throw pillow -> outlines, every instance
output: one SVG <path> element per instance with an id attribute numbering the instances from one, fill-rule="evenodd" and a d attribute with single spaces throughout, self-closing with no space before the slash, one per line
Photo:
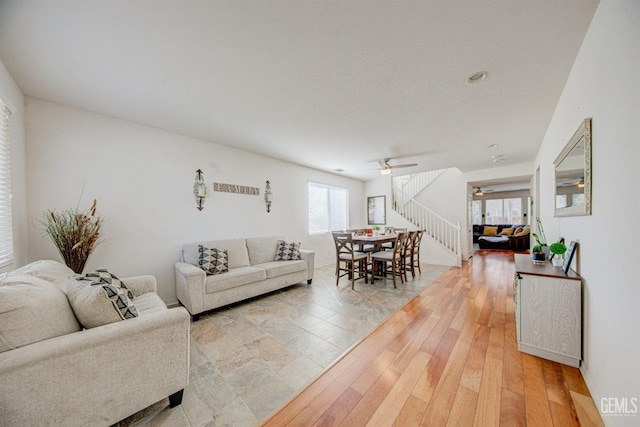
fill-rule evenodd
<path id="1" fill-rule="evenodd" d="M 512 235 L 514 232 L 514 228 L 505 228 L 498 234 L 501 235 L 507 235 L 505 236 Z"/>
<path id="2" fill-rule="evenodd" d="M 301 242 L 287 242 L 283 240 L 278 240 L 277 244 L 276 251 L 275 261 L 298 260 L 300 259 L 300 250 Z"/>
<path id="3" fill-rule="evenodd" d="M 522 232 L 523 231 L 523 227 L 520 226 L 516 228 L 513 234 L 515 235 Z"/>
<path id="4" fill-rule="evenodd" d="M 483 231 L 483 235 L 497 235 L 498 226 L 485 226 Z"/>
<path id="5" fill-rule="evenodd" d="M 67 286 L 67 295 L 70 303 L 76 316 L 84 328 L 88 329 L 123 320 L 138 317 L 138 313 L 136 308 L 127 295 L 127 290 L 118 287 L 101 280 L 94 280 L 88 277 L 80 277 L 70 280 Z"/>
<path id="6" fill-rule="evenodd" d="M 81 327 L 73 312 L 65 293 L 55 284 L 27 274 L 11 274 L 0 280 L 0 353 L 47 339 L 80 331 Z"/>
<path id="7" fill-rule="evenodd" d="M 212 275 L 217 274 L 221 274 L 229 271 L 228 257 L 228 253 L 226 249 L 209 248 L 202 245 L 198 245 L 199 256 L 198 259 L 198 266 L 208 274 Z"/>
<path id="8" fill-rule="evenodd" d="M 119 279 L 111 273 L 106 269 L 96 269 L 95 271 L 85 274 L 85 277 L 90 279 L 94 281 L 97 281 L 109 284 L 121 289 L 126 293 L 129 299 L 133 300 L 134 296 L 133 292 L 127 288 L 125 284 Z"/>
<path id="9" fill-rule="evenodd" d="M 514 234 L 517 236 L 524 236 L 530 233 L 530 227 L 527 226 L 523 228 L 523 229 L 520 233 Z"/>

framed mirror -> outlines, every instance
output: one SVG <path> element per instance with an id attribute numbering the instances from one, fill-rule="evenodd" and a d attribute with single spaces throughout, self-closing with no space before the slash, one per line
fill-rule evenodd
<path id="1" fill-rule="evenodd" d="M 375 196 L 367 198 L 367 203 L 368 225 L 382 225 L 386 224 L 386 196 L 382 195 L 383 196 Z"/>
<path id="2" fill-rule="evenodd" d="M 587 118 L 581 124 L 554 162 L 555 208 L 555 217 L 586 215 L 591 215 L 591 118 Z"/>

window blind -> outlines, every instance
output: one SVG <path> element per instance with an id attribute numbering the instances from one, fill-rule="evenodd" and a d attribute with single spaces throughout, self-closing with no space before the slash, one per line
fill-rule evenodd
<path id="1" fill-rule="evenodd" d="M 309 182 L 308 187 L 309 219 L 309 234 L 318 234 L 327 233 L 333 230 L 343 230 L 348 228 L 348 190 L 344 188 Z"/>
<path id="2" fill-rule="evenodd" d="M 13 243 L 12 220 L 11 169 L 10 154 L 9 123 L 10 110 L 0 99 L 0 268 L 12 263 L 13 261 Z"/>

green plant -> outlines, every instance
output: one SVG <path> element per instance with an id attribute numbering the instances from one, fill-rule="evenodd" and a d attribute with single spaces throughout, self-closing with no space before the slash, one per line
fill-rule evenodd
<path id="1" fill-rule="evenodd" d="M 372 227 L 372 231 L 373 230 L 379 231 L 380 230 L 380 226 L 376 225 L 373 225 Z"/>
<path id="2" fill-rule="evenodd" d="M 539 216 L 536 220 L 537 222 L 537 226 L 539 233 L 532 233 L 532 235 L 536 241 L 537 244 L 541 246 L 547 246 L 547 241 L 544 232 L 542 224 L 540 219 Z"/>
<path id="3" fill-rule="evenodd" d="M 78 209 L 50 210 L 44 211 L 40 230 L 51 239 L 67 266 L 76 273 L 81 274 L 88 259 L 95 247 L 101 242 L 100 235 L 103 219 L 96 215 L 96 201 L 95 198 L 90 209 L 86 211 L 79 211 Z"/>
<path id="4" fill-rule="evenodd" d="M 542 246 L 538 244 L 534 246 L 533 245 L 532 252 L 534 253 L 538 253 L 542 252 Z"/>
<path id="5" fill-rule="evenodd" d="M 562 255 L 566 252 L 567 248 L 565 244 L 560 242 L 555 242 L 550 245 L 549 249 L 551 253 L 558 255 Z"/>

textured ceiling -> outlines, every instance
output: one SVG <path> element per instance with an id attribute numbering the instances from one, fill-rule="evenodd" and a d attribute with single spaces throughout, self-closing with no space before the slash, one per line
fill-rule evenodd
<path id="1" fill-rule="evenodd" d="M 377 160 L 392 156 L 391 163 L 418 162 L 419 167 L 402 169 L 402 173 L 456 166 L 465 171 L 528 163 L 533 161 L 597 5 L 594 0 L 550 1 L 142 1 L 23 1 L 0 1 L 0 58 L 26 95 L 148 125 L 327 171 L 344 170 L 342 174 L 364 180 L 379 177 Z M 465 83 L 470 75 L 481 70 L 489 72 L 486 80 L 472 86 Z M 503 156 L 501 163 L 493 163 L 491 155 Z"/>

